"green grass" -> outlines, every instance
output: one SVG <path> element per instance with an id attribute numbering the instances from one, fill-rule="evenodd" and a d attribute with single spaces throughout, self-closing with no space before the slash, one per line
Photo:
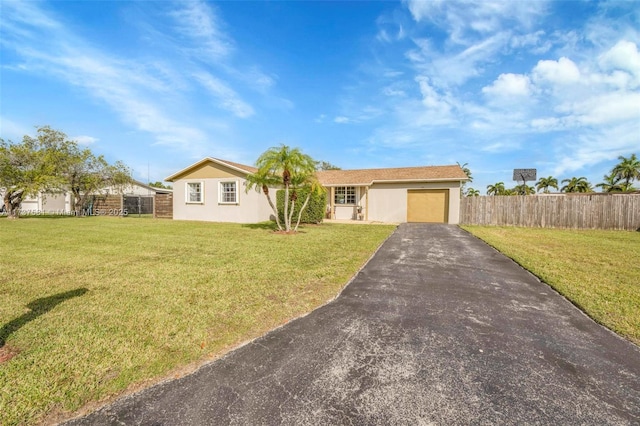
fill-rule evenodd
<path id="1" fill-rule="evenodd" d="M 244 225 L 146 219 L 140 220 L 104 217 L 54 219 L 28 217 L 13 221 L 0 219 L 3 248 L 0 258 L 0 339 L 6 339 L 5 349 L 19 354 L 0 365 L 0 425 L 29 424 L 63 417 L 93 401 L 100 401 L 128 390 L 136 389 L 168 375 L 175 375 L 311 310 L 333 298 L 393 230 L 392 226 L 338 225 L 305 226 L 298 235 L 275 234 L 268 224 Z"/>
<path id="2" fill-rule="evenodd" d="M 640 232 L 587 230 L 568 230 L 529 228 L 464 226 L 465 229 L 513 259 L 566 297 L 596 321 L 600 323 L 635 343 L 640 345 Z"/>

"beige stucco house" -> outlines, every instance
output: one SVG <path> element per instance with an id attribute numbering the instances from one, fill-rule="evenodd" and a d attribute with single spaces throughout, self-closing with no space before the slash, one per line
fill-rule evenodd
<path id="1" fill-rule="evenodd" d="M 411 222 L 434 222 L 455 224 L 459 223 L 461 183 L 469 179 L 458 165 L 442 166 L 322 171 L 317 173 L 318 179 L 327 190 L 327 217 L 333 219 L 378 221 L 388 223 Z M 173 219 L 245 223 L 253 223 L 269 220 L 273 214 L 264 195 L 255 191 L 245 192 L 247 174 L 256 172 L 257 168 L 215 158 L 206 158 L 164 179 L 174 183 Z"/>

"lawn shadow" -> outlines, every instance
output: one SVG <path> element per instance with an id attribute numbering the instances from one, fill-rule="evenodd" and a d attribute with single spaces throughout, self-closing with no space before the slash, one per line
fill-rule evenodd
<path id="1" fill-rule="evenodd" d="M 249 224 L 242 224 L 242 227 L 253 229 L 271 230 L 273 231 L 277 230 L 277 226 L 275 222 L 270 221 L 266 221 L 264 222 Z"/>
<path id="2" fill-rule="evenodd" d="M 3 325 L 0 329 L 0 349 L 4 346 L 7 338 L 13 333 L 29 322 L 48 312 L 61 303 L 72 298 L 84 295 L 89 290 L 85 288 L 80 288 L 69 291 L 42 298 L 36 299 L 27 304 L 27 306 L 30 310 L 30 312 L 26 313 Z"/>

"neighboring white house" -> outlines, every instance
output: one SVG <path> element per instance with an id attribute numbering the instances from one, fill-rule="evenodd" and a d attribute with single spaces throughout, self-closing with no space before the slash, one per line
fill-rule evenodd
<path id="1" fill-rule="evenodd" d="M 333 219 L 364 220 L 390 223 L 407 222 L 433 222 L 457 224 L 459 220 L 461 183 L 469 179 L 458 165 L 419 167 L 322 171 L 317 173 L 318 179 L 327 190 L 327 216 Z M 256 191 L 245 192 L 247 174 L 256 172 L 257 168 L 219 159 L 207 157 L 164 179 L 174 183 L 173 219 L 245 223 L 253 223 L 269 220 L 273 214 L 264 195 Z M 275 190 L 272 189 L 272 197 L 275 202 Z"/>
<path id="2" fill-rule="evenodd" d="M 67 214 L 73 211 L 73 197 L 71 192 L 57 193 L 46 193 L 42 192 L 34 196 L 28 196 L 22 201 L 20 210 L 24 213 L 53 214 Z M 171 193 L 172 189 L 162 189 L 149 186 L 134 180 L 132 183 L 124 187 L 121 191 L 110 187 L 104 188 L 101 192 L 102 195 L 114 195 L 121 194 L 127 196 L 137 195 L 144 196 L 153 196 L 159 193 Z"/>

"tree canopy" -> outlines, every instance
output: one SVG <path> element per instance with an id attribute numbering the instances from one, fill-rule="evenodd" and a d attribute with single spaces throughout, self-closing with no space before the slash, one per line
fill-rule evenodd
<path id="1" fill-rule="evenodd" d="M 37 137 L 24 136 L 21 143 L 6 142 L 0 139 L 0 187 L 5 189 L 4 204 L 10 218 L 17 218 L 19 214 L 19 207 L 25 196 L 45 192 L 51 193 L 68 191 L 72 193 L 75 213 L 79 216 L 89 196 L 103 194 L 110 189 L 118 193 L 123 187 L 131 182 L 130 171 L 121 161 L 110 165 L 102 156 L 95 156 L 89 148 L 81 149 L 76 142 L 68 139 L 66 134 L 46 126 L 37 127 Z"/>

